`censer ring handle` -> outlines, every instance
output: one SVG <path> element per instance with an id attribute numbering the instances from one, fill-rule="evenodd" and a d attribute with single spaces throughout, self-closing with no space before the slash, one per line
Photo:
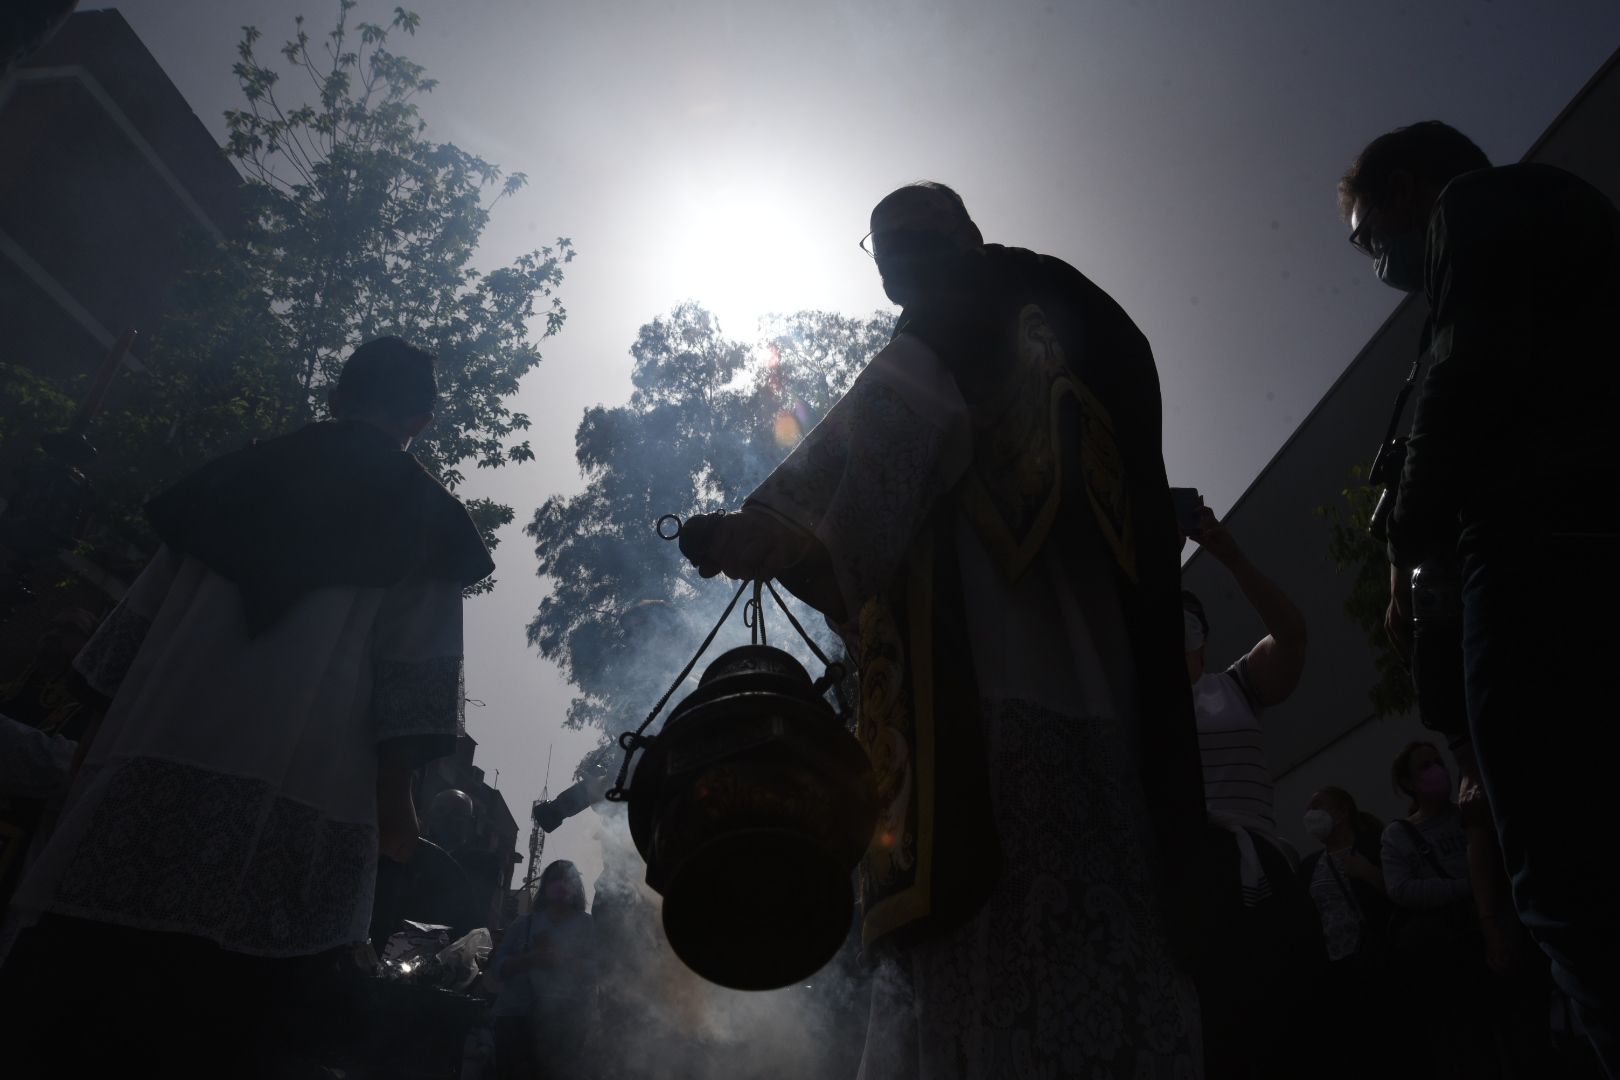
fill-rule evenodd
<path id="1" fill-rule="evenodd" d="M 671 513 L 660 516 L 655 524 L 655 529 L 659 537 L 666 541 L 677 540 L 681 534 L 683 523 L 679 516 Z M 673 522 L 673 532 L 666 531 L 666 522 Z"/>

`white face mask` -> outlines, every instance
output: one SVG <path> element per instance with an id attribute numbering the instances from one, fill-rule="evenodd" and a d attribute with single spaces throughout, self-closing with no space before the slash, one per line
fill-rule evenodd
<path id="1" fill-rule="evenodd" d="M 1193 613 L 1184 611 L 1184 652 L 1189 653 L 1197 651 L 1204 643 L 1204 636 L 1201 624 Z"/>
<path id="2" fill-rule="evenodd" d="M 1335 824 L 1333 817 L 1328 811 L 1321 809 L 1311 809 L 1304 814 L 1304 827 L 1306 832 L 1319 842 L 1325 842 L 1334 830 Z"/>

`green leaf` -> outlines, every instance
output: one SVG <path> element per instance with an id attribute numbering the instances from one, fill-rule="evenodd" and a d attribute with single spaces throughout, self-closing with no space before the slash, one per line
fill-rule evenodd
<path id="1" fill-rule="evenodd" d="M 1370 521 L 1382 489 L 1366 484 L 1364 470 L 1357 466 L 1350 471 L 1351 485 L 1342 491 L 1340 502 L 1317 507 L 1315 512 L 1328 524 L 1328 553 L 1339 574 L 1351 576 L 1350 589 L 1344 604 L 1344 613 L 1362 629 L 1374 654 L 1377 679 L 1369 691 L 1368 699 L 1376 718 L 1406 714 L 1416 707 L 1416 697 L 1410 676 L 1401 658 L 1394 651 L 1384 629 L 1384 617 L 1389 597 L 1389 568 L 1385 548 L 1371 537 Z"/>
<path id="2" fill-rule="evenodd" d="M 222 247 L 203 235 L 186 238 L 192 253 L 171 309 L 160 323 L 141 327 L 145 375 L 120 373 L 90 434 L 102 453 L 87 471 L 99 496 L 95 542 L 101 551 L 152 548 L 140 508 L 151 493 L 219 454 L 323 416 L 325 391 L 356 344 L 382 334 L 397 334 L 438 353 L 443 390 L 438 415 L 415 449 L 421 459 L 448 487 L 459 485 L 470 462 L 488 469 L 531 461 L 534 453 L 522 436 L 530 421 L 509 406 L 521 378 L 541 363 L 540 340 L 562 329 L 567 315 L 556 294 L 573 247 L 565 240 L 481 275 L 475 267 L 491 200 L 512 191 L 495 164 L 434 138 L 408 98 L 432 85 L 421 65 L 384 49 L 388 28 L 361 22 L 357 36 L 347 22 L 355 0 L 338 0 L 318 85 L 306 98 L 293 92 L 310 86 L 306 31 L 300 17 L 275 62 L 298 76 L 287 80 L 255 59 L 260 30 L 244 25 L 232 69 L 243 97 L 226 112 L 226 150 L 243 172 L 244 221 Z M 8 440 L 40 418 L 58 417 L 84 389 L 74 381 L 21 375 L 0 368 L 0 431 Z M 488 502 L 474 514 L 487 538 L 512 518 L 513 508 Z M 389 26 L 414 33 L 420 19 L 396 8 Z"/>

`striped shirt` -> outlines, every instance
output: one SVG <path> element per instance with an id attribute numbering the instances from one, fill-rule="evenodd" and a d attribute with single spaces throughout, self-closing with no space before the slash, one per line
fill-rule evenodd
<path id="1" fill-rule="evenodd" d="M 1212 812 L 1221 813 L 1271 837 L 1276 835 L 1274 808 L 1274 784 L 1266 762 L 1257 698 L 1247 678 L 1247 658 L 1243 657 L 1222 673 L 1205 673 L 1193 686 L 1193 692 L 1207 807 Z"/>

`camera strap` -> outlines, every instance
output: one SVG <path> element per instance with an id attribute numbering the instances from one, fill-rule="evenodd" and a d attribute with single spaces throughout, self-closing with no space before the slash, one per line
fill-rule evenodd
<path id="1" fill-rule="evenodd" d="M 1386 431 L 1367 473 L 1368 477 L 1375 482 L 1379 482 L 1381 470 L 1386 454 L 1390 453 L 1407 403 L 1417 384 L 1422 367 L 1422 359 L 1421 354 L 1411 365 L 1406 379 L 1398 393 Z M 1394 484 L 1388 484 L 1390 491 L 1394 491 Z"/>
<path id="2" fill-rule="evenodd" d="M 1413 361 L 1406 380 L 1398 393 L 1384 439 L 1385 445 L 1395 437 L 1408 400 L 1417 383 L 1422 366 L 1421 357 Z"/>

